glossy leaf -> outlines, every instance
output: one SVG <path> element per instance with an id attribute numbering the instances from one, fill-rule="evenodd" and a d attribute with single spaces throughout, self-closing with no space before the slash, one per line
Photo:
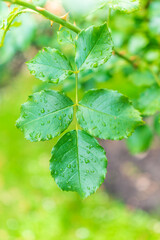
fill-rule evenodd
<path id="1" fill-rule="evenodd" d="M 94 68 L 95 68 L 103 64 L 108 61 L 112 54 L 113 46 L 112 39 L 106 23 L 102 25 L 97 27 L 96 26 L 92 26 L 85 30 L 82 30 L 78 36 L 78 38 L 75 42 L 76 48 L 76 64 L 79 70 L 89 69 L 93 67 Z"/>
<path id="2" fill-rule="evenodd" d="M 126 141 L 128 147 L 130 152 L 133 154 L 136 154 L 144 152 L 148 150 L 152 143 L 153 138 L 153 134 L 149 126 L 146 125 L 138 127 L 132 135 Z"/>
<path id="3" fill-rule="evenodd" d="M 32 60 L 27 63 L 29 69 L 32 75 L 34 75 L 38 78 L 43 81 L 46 81 L 56 83 L 65 79 L 72 74 L 72 68 L 69 62 L 65 56 L 57 50 L 55 49 L 47 48 L 43 48 Z"/>
<path id="4" fill-rule="evenodd" d="M 139 100 L 138 98 L 137 106 L 143 115 L 152 115 L 156 113 L 158 111 L 160 111 L 160 87 L 158 85 L 154 85 L 146 90 L 141 94 Z"/>
<path id="5" fill-rule="evenodd" d="M 74 44 L 74 39 L 73 35 L 74 33 L 71 34 L 71 32 L 65 28 L 62 28 L 61 30 L 57 32 L 58 42 L 61 44 Z M 76 38 L 76 35 L 75 36 Z"/>
<path id="6" fill-rule="evenodd" d="M 42 141 L 49 140 L 61 134 L 68 127 L 72 120 L 73 116 L 73 102 L 67 97 L 55 91 L 51 90 L 45 90 L 38 93 L 34 93 L 34 94 L 30 96 L 28 102 L 22 105 L 21 112 L 21 117 L 17 121 L 17 127 L 21 129 L 24 133 L 26 139 L 34 142 L 38 141 Z"/>
<path id="7" fill-rule="evenodd" d="M 131 135 L 131 134 L 138 125 L 142 124 L 142 120 L 139 113 L 132 105 L 129 101 L 127 97 L 124 96 L 116 91 L 102 89 L 98 90 L 91 90 L 86 93 L 83 98 L 80 102 L 78 107 L 77 116 L 78 121 L 82 128 L 92 135 L 99 138 L 104 139 L 109 139 L 116 140 L 126 138 Z"/>
<path id="8" fill-rule="evenodd" d="M 140 5 L 140 1 L 138 0 L 104 0 L 101 2 L 107 3 L 105 4 L 111 8 L 111 9 L 118 10 L 128 13 L 133 12 L 139 9 Z"/>
<path id="9" fill-rule="evenodd" d="M 58 142 L 55 146 L 52 151 L 52 157 L 50 161 L 50 167 L 51 173 L 55 180 L 57 184 L 62 190 L 67 191 L 74 191 L 79 193 L 81 197 L 86 197 L 95 192 L 100 185 L 101 185 L 104 180 L 106 174 L 107 160 L 105 152 L 103 148 L 99 145 L 98 141 L 91 136 L 85 132 L 81 130 L 76 131 L 74 130 L 64 135 Z"/>

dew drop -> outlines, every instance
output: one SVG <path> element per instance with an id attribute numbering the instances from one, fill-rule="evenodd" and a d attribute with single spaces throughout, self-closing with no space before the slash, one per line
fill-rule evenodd
<path id="1" fill-rule="evenodd" d="M 69 165 L 66 167 L 71 168 L 71 164 L 67 164 Z"/>
<path id="2" fill-rule="evenodd" d="M 93 68 L 97 68 L 98 67 L 98 63 L 94 63 L 93 66 Z"/>
<path id="3" fill-rule="evenodd" d="M 106 123 L 104 122 L 101 124 L 105 127 L 106 127 Z"/>
<path id="4" fill-rule="evenodd" d="M 72 115 L 70 115 L 68 116 L 70 120 L 72 119 Z"/>
<path id="5" fill-rule="evenodd" d="M 41 72 L 40 71 L 39 77 L 44 77 L 44 74 Z"/>
<path id="6" fill-rule="evenodd" d="M 68 73 L 70 75 L 74 74 L 73 73 L 73 71 L 69 70 Z"/>
<path id="7" fill-rule="evenodd" d="M 50 81 L 56 84 L 60 83 L 59 82 L 59 78 L 55 79 L 51 79 Z"/>
<path id="8" fill-rule="evenodd" d="M 45 113 L 45 109 L 43 109 L 45 108 L 41 109 L 41 113 Z"/>
<path id="9" fill-rule="evenodd" d="M 34 75 L 35 74 L 35 70 L 33 70 L 31 71 L 29 72 Z"/>
<path id="10" fill-rule="evenodd" d="M 85 161 L 86 164 L 90 162 L 87 158 Z"/>
<path id="11" fill-rule="evenodd" d="M 50 134 L 48 134 L 47 137 L 48 139 L 52 139 L 52 135 Z"/>

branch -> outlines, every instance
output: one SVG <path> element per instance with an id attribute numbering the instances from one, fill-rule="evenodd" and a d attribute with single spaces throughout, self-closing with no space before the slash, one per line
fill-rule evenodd
<path id="1" fill-rule="evenodd" d="M 128 62 L 130 64 L 136 69 L 137 69 L 138 65 L 132 60 L 127 57 L 116 50 L 114 50 L 113 54 L 114 54 Z"/>
<path id="2" fill-rule="evenodd" d="M 75 33 L 79 33 L 81 31 L 80 28 L 79 28 L 71 23 L 51 13 L 43 8 L 36 6 L 28 2 L 26 2 L 22 0 L 3 0 L 1 1 L 8 2 L 11 4 L 16 4 L 22 6 L 26 8 L 32 9 L 33 11 L 37 12 L 42 15 L 46 18 L 63 26 L 66 27 L 71 30 L 75 32 Z"/>
<path id="3" fill-rule="evenodd" d="M 51 13 L 43 8 L 34 5 L 28 2 L 21 0 L 3 0 L 1 1 L 8 2 L 11 4 L 16 4 L 32 10 L 38 13 L 51 21 L 55 22 L 65 27 L 66 27 L 76 33 L 80 33 L 81 29 L 73 24 Z M 115 54 L 125 60 L 129 63 L 135 68 L 137 68 L 137 65 L 131 60 L 117 51 L 115 49 L 114 54 Z"/>

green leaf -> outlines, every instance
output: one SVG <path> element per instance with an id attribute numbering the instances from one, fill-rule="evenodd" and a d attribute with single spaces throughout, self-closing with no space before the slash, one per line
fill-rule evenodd
<path id="1" fill-rule="evenodd" d="M 64 135 L 58 142 L 55 146 L 52 151 L 52 157 L 50 161 L 50 167 L 51 173 L 55 180 L 57 184 L 62 190 L 67 191 L 74 191 L 79 193 L 81 197 L 86 197 L 95 192 L 102 183 L 106 175 L 107 160 L 105 152 L 103 148 L 99 145 L 98 141 L 91 136 L 85 132 L 81 130 L 76 131 L 74 130 Z"/>
<path id="2" fill-rule="evenodd" d="M 22 25 L 22 23 L 17 21 L 16 21 L 10 26 L 13 27 L 18 27 Z"/>
<path id="3" fill-rule="evenodd" d="M 65 56 L 57 50 L 55 49 L 47 48 L 43 48 L 32 60 L 27 63 L 29 69 L 31 73 L 41 80 L 44 81 L 46 81 L 56 83 L 65 79 L 72 74 L 72 68 L 69 62 Z"/>
<path id="4" fill-rule="evenodd" d="M 17 121 L 17 127 L 21 129 L 24 133 L 26 139 L 32 141 L 32 142 L 49 140 L 59 135 L 66 129 L 67 129 L 73 118 L 73 102 L 67 97 L 55 91 L 51 90 L 45 90 L 38 93 L 34 93 L 34 94 L 30 96 L 28 102 L 22 105 L 21 113 L 21 117 Z"/>
<path id="5" fill-rule="evenodd" d="M 74 44 L 74 39 L 76 36 L 76 34 L 74 38 L 73 35 L 74 33 L 71 34 L 71 32 L 65 28 L 61 28 L 61 30 L 57 32 L 58 43 L 59 42 L 61 44 Z"/>
<path id="6" fill-rule="evenodd" d="M 147 116 L 148 115 L 152 115 L 156 113 L 158 111 L 160 111 L 160 87 L 158 85 L 154 85 L 143 92 L 142 93 L 139 98 L 137 103 L 137 107 L 141 112 L 142 114 Z"/>
<path id="7" fill-rule="evenodd" d="M 113 48 L 113 44 L 111 36 L 106 23 L 102 25 L 97 27 L 96 26 L 92 26 L 85 30 L 82 30 L 78 36 L 78 38 L 75 42 L 76 48 L 76 64 L 79 70 L 89 69 L 92 68 L 97 67 L 103 64 L 108 61 L 108 60 L 112 55 Z"/>
<path id="8" fill-rule="evenodd" d="M 145 125 L 143 126 L 138 127 L 132 135 L 132 136 L 127 139 L 126 142 L 130 152 L 133 154 L 136 154 L 144 152 L 148 150 L 152 143 L 153 138 L 153 134 L 149 126 Z"/>
<path id="9" fill-rule="evenodd" d="M 138 125 L 142 124 L 142 120 L 138 111 L 132 106 L 127 97 L 124 96 L 116 91 L 102 89 L 98 90 L 91 90 L 86 93 L 83 98 L 80 102 L 78 107 L 77 116 L 78 121 L 82 128 L 92 135 L 99 138 L 103 139 L 107 139 L 118 140 L 130 136 L 133 131 Z"/>
<path id="10" fill-rule="evenodd" d="M 140 6 L 140 1 L 138 0 L 105 0 L 102 2 L 107 3 L 105 4 L 111 8 L 111 9 L 118 10 L 128 13 L 129 13 L 139 10 Z"/>

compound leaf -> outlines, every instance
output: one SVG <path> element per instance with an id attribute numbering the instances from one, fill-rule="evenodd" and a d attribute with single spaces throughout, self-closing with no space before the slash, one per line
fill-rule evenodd
<path id="1" fill-rule="evenodd" d="M 71 122 L 73 118 L 73 102 L 67 97 L 55 91 L 51 90 L 45 90 L 38 93 L 34 93 L 34 94 L 30 96 L 28 102 L 22 105 L 21 112 L 21 117 L 17 121 L 17 127 L 21 129 L 24 133 L 26 139 L 32 141 L 32 142 L 49 140 L 61 134 L 68 127 Z"/>
<path id="2" fill-rule="evenodd" d="M 65 79 L 73 73 L 72 68 L 69 62 L 65 56 L 62 53 L 55 49 L 47 48 L 43 48 L 32 60 L 27 63 L 28 67 L 29 71 L 30 69 L 31 74 L 35 76 L 41 80 L 44 81 L 56 83 Z"/>
<path id="3" fill-rule="evenodd" d="M 106 171 L 107 164 L 107 160 L 105 152 L 103 148 L 99 145 L 98 141 L 84 131 L 82 130 L 73 130 L 62 137 L 55 146 L 52 151 L 52 157 L 50 161 L 50 167 L 51 173 L 55 180 L 57 184 L 62 190 L 67 191 L 74 191 L 79 193 L 82 198 L 86 197 L 95 192 L 100 185 L 101 185 L 104 180 L 107 170 Z"/>
<path id="4" fill-rule="evenodd" d="M 112 39 L 106 23 L 102 25 L 97 27 L 96 26 L 92 26 L 85 30 L 82 30 L 78 36 L 78 38 L 75 42 L 76 48 L 76 64 L 79 70 L 89 69 L 93 67 L 97 67 L 103 64 L 108 61 L 112 54 L 113 46 Z"/>
<path id="5" fill-rule="evenodd" d="M 130 13 L 138 10 L 140 6 L 140 1 L 138 0 L 103 0 L 105 1 L 101 1 L 103 2 L 112 9 L 117 10 L 124 11 L 122 12 Z"/>
<path id="6" fill-rule="evenodd" d="M 85 130 L 90 134 L 96 137 L 103 139 L 107 139 L 118 140 L 130 136 L 133 131 L 138 125 L 142 124 L 142 120 L 138 111 L 132 106 L 127 97 L 124 96 L 116 91 L 109 90 L 103 89 L 98 90 L 91 90 L 86 93 L 83 98 L 79 103 L 77 114 L 77 118 L 80 125 Z"/>
<path id="7" fill-rule="evenodd" d="M 158 85 L 154 85 L 143 92 L 142 93 L 139 98 L 137 103 L 137 107 L 141 112 L 144 116 L 145 114 L 146 116 L 155 114 L 158 111 L 160 111 L 160 87 Z"/>
<path id="8" fill-rule="evenodd" d="M 133 154 L 136 154 L 144 152 L 148 150 L 151 145 L 153 138 L 153 134 L 149 126 L 145 125 L 143 126 L 139 126 L 132 135 L 126 141 L 128 147 L 130 152 Z"/>

